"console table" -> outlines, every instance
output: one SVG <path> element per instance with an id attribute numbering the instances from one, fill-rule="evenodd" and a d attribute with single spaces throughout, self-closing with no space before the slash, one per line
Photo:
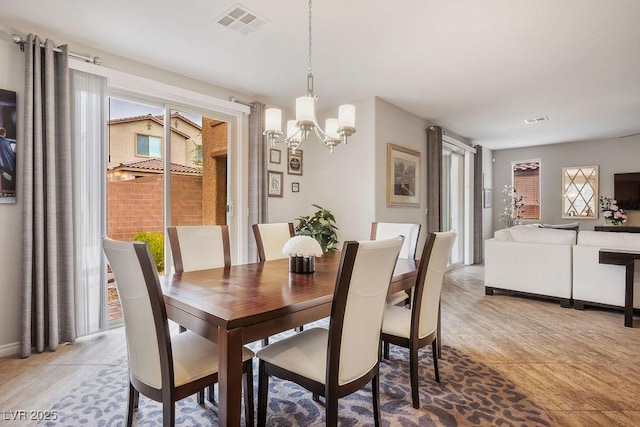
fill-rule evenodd
<path id="1" fill-rule="evenodd" d="M 613 232 L 621 232 L 640 233 L 640 227 L 628 226 L 594 226 L 594 231 Z"/>
<path id="2" fill-rule="evenodd" d="M 634 292 L 634 260 L 640 260 L 640 251 L 608 249 L 601 249 L 599 252 L 599 264 L 606 264 L 625 266 L 626 270 L 625 283 L 625 297 L 624 320 L 624 326 L 629 327 L 633 327 Z"/>

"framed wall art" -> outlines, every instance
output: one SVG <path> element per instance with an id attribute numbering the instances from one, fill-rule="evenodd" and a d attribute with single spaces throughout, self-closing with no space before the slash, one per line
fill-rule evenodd
<path id="1" fill-rule="evenodd" d="M 268 177 L 268 197 L 283 197 L 283 173 L 275 171 L 267 171 Z"/>
<path id="2" fill-rule="evenodd" d="M 296 193 L 299 192 L 299 183 L 297 182 L 292 182 L 292 192 Z"/>
<path id="3" fill-rule="evenodd" d="M 387 206 L 395 206 L 420 207 L 420 153 L 416 151 L 393 144 L 387 144 Z"/>
<path id="4" fill-rule="evenodd" d="M 270 149 L 270 163 L 277 164 L 281 164 L 281 151 L 277 149 L 271 148 Z"/>
<path id="5" fill-rule="evenodd" d="M 17 125 L 17 103 L 16 92 L 4 90 L 0 89 L 0 203 L 16 203 L 16 163 Z"/>
<path id="6" fill-rule="evenodd" d="M 294 152 L 291 148 L 287 150 L 288 154 L 287 162 L 288 164 L 288 174 L 297 175 L 303 175 L 303 151 L 298 149 Z"/>

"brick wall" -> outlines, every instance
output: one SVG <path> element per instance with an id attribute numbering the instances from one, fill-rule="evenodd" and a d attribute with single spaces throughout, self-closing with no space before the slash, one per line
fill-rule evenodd
<path id="1" fill-rule="evenodd" d="M 163 175 L 159 175 L 143 177 L 125 181 L 113 182 L 108 182 L 107 192 L 108 194 L 107 235 L 114 239 L 130 241 L 138 231 L 152 231 L 163 232 Z M 171 183 L 173 225 L 197 225 L 202 224 L 202 177 L 192 176 L 173 175 Z"/>

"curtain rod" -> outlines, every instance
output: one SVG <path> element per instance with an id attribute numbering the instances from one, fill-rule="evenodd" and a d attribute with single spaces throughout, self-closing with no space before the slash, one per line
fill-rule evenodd
<path id="1" fill-rule="evenodd" d="M 72 52 L 68 52 L 68 56 L 77 59 L 90 63 L 97 65 L 101 65 L 102 61 L 100 57 L 94 56 L 89 56 L 76 53 Z M 14 34 L 13 33 L 12 38 L 13 42 L 20 46 L 21 51 L 24 51 L 24 47 L 27 41 L 18 35 Z M 59 52 L 63 52 L 60 48 L 54 46 L 54 51 Z M 41 47 L 44 47 L 45 45 L 41 43 Z"/>

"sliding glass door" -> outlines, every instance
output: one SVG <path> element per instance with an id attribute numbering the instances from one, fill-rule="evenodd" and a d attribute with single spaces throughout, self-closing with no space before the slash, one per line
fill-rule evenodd
<path id="1" fill-rule="evenodd" d="M 168 226 L 218 225 L 227 224 L 227 192 L 228 184 L 227 169 L 228 126 L 227 122 L 182 109 L 171 109 L 166 105 L 111 96 L 109 100 L 107 184 L 107 235 L 113 239 L 146 241 L 149 245 L 159 272 L 170 271 L 173 265 L 165 233 Z M 122 319 L 118 297 L 111 272 L 107 270 L 108 286 L 109 321 L 113 326 Z"/>

